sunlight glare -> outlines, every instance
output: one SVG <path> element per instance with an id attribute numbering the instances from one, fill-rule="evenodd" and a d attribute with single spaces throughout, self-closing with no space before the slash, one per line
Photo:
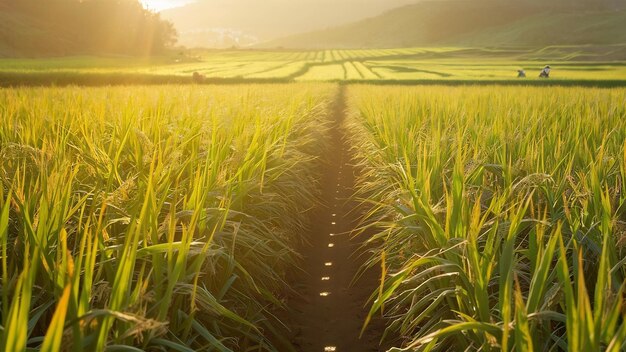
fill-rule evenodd
<path id="1" fill-rule="evenodd" d="M 146 8 L 157 12 L 169 9 L 183 6 L 190 3 L 194 2 L 194 0 L 141 0 L 142 5 Z"/>

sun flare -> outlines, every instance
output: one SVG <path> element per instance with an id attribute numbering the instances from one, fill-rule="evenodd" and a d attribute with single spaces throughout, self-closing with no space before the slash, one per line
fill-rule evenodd
<path id="1" fill-rule="evenodd" d="M 142 5 L 148 9 L 154 11 L 159 12 L 164 10 L 183 6 L 189 3 L 195 2 L 192 0 L 141 0 Z"/>

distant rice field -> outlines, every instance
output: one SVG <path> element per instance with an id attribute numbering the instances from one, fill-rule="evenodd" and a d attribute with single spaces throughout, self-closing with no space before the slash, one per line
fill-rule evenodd
<path id="1" fill-rule="evenodd" d="M 552 80 L 567 82 L 582 81 L 626 81 L 626 63 L 618 61 L 589 61 L 581 48 L 581 59 L 577 61 L 577 55 L 546 54 L 547 50 L 531 51 L 500 51 L 476 49 L 468 53 L 468 49 L 441 49 L 407 48 L 402 49 L 301 51 L 256 51 L 252 50 L 193 52 L 183 55 L 148 59 L 120 58 L 76 57 L 50 59 L 0 59 L 0 84 L 3 75 L 16 74 L 35 76 L 43 74 L 70 75 L 133 75 L 188 78 L 196 71 L 209 79 L 299 81 L 395 81 L 399 82 L 426 81 L 515 81 L 518 69 L 525 69 L 529 77 L 521 82 L 537 82 L 540 69 L 548 63 L 553 67 Z"/>

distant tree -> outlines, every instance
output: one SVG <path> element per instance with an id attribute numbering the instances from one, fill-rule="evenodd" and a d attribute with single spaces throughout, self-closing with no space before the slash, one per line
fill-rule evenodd
<path id="1" fill-rule="evenodd" d="M 160 18 L 159 14 L 144 9 L 138 0 L 22 0 L 14 1 L 0 0 L 17 10 L 37 20 L 43 27 L 44 32 L 51 37 L 64 37 L 71 41 L 69 50 L 82 53 L 114 53 L 138 55 L 144 55 L 156 53 L 175 44 L 177 36 L 176 30 L 171 23 Z"/>

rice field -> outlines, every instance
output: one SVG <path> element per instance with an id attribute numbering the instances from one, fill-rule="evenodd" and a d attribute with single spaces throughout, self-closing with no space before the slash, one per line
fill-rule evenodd
<path id="1" fill-rule="evenodd" d="M 358 80 L 363 78 L 363 77 L 356 66 L 355 66 L 353 62 L 346 62 L 343 64 L 346 75 L 345 78 L 348 80 Z"/>
<path id="2" fill-rule="evenodd" d="M 625 294 L 626 254 L 626 88 L 477 86 L 373 86 L 308 82 L 292 84 L 13 88 L 0 89 L 0 351 L 300 351 L 293 343 L 289 318 L 293 277 L 307 276 L 301 269 L 309 229 L 318 225 L 309 210 L 326 206 L 320 194 L 331 185 L 325 185 L 331 144 L 348 146 L 357 175 L 354 188 L 331 188 L 337 210 L 359 201 L 363 206 L 347 211 L 356 217 L 363 207 L 361 226 L 351 233 L 366 242 L 368 260 L 362 269 L 373 269 L 380 278 L 361 323 L 366 334 L 374 321 L 384 321 L 384 343 L 390 352 L 478 350 L 551 351 L 622 351 L 626 346 Z M 331 66 L 319 64 L 304 77 L 313 81 L 383 75 L 370 61 L 348 60 Z M 340 269 L 345 258 L 318 258 L 325 268 Z M 351 226 L 333 209 L 330 228 Z M 341 233 L 333 231 L 327 251 L 338 250 Z M 318 297 L 336 297 L 340 288 L 331 286 Z M 320 61 L 331 55 L 349 59 L 346 52 L 326 51 Z M 338 194 L 353 194 L 340 208 Z M 323 276 L 323 284 L 334 285 L 336 276 Z M 342 166 L 345 175 L 354 167 Z"/>
<path id="3" fill-rule="evenodd" d="M 332 65 L 324 65 L 318 66 L 318 65 L 310 67 L 304 75 L 300 76 L 295 80 L 299 81 L 337 81 L 344 80 L 346 76 L 346 69 L 343 65 L 337 64 Z"/>
<path id="4" fill-rule="evenodd" d="M 369 224 L 379 231 L 370 241 L 377 248 L 369 264 L 382 268 L 380 289 L 372 294 L 371 317 L 381 314 L 389 318 L 388 335 L 405 337 L 403 347 L 393 351 L 509 350 L 522 351 L 622 351 L 626 345 L 626 327 L 624 297 L 626 266 L 626 195 L 626 89 L 545 88 L 441 87 L 387 88 L 360 86 L 350 88 L 350 137 L 360 164 L 365 171 L 361 176 L 359 195 L 374 208 L 368 216 Z"/>
<path id="5" fill-rule="evenodd" d="M 427 81 L 517 81 L 517 70 L 525 69 L 529 77 L 524 82 L 536 82 L 541 68 L 548 63 L 553 66 L 552 81 L 626 81 L 626 66 L 623 61 L 609 56 L 604 60 L 599 56 L 591 59 L 585 54 L 587 49 L 582 47 L 573 54 L 549 48 L 537 50 L 499 50 L 455 48 L 406 48 L 402 49 L 294 51 L 284 50 L 237 50 L 191 51 L 168 56 L 142 59 L 118 57 L 76 57 L 33 59 L 0 59 L 0 84 L 11 83 L 11 76 L 32 77 L 47 75 L 119 76 L 132 75 L 155 77 L 189 78 L 195 71 L 213 80 L 258 80 L 282 82 L 299 81 L 342 81 L 363 80 L 396 82 Z M 345 66 L 345 74 L 339 66 Z"/>
<path id="6" fill-rule="evenodd" d="M 328 106 L 334 87 L 321 85 L 284 86 L 200 87 L 186 86 L 84 89 L 80 88 L 0 89 L 0 199 L 1 313 L 0 351 L 44 350 L 105 351 L 116 350 L 191 351 L 281 350 L 278 332 L 282 325 L 272 313 L 283 308 L 284 276 L 299 256 L 293 248 L 304 240 L 296 235 L 308 224 L 305 212 L 316 201 L 317 157 L 324 143 Z"/>

